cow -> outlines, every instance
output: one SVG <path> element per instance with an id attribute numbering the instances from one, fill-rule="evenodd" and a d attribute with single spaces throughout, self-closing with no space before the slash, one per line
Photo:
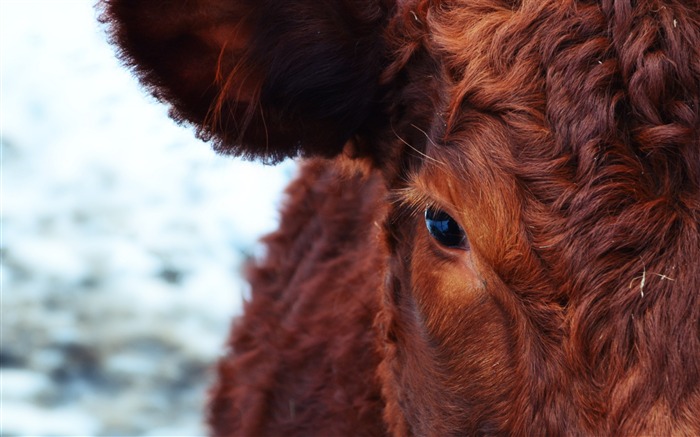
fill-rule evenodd
<path id="1" fill-rule="evenodd" d="M 170 105 L 172 119 L 190 126 L 219 153 L 273 164 L 291 156 L 300 159 L 299 175 L 287 189 L 279 229 L 263 239 L 267 253 L 246 267 L 253 294 L 235 323 L 220 363 L 206 416 L 213 436 L 603 435 L 700 435 L 700 1 L 682 0 L 101 0 L 97 8 L 121 59 L 157 99 Z"/>

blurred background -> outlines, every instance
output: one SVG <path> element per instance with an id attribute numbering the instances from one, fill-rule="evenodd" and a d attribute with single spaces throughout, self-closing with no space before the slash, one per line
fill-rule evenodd
<path id="1" fill-rule="evenodd" d="M 225 341 L 231 318 L 240 312 L 246 286 L 240 275 L 241 262 L 261 249 L 255 245 L 260 235 L 275 229 L 281 192 L 296 170 L 290 161 L 273 168 L 218 156 L 186 130 L 167 119 L 167 109 L 144 93 L 129 72 L 119 65 L 94 14 L 94 0 L 0 0 L 0 26 L 2 189 L 0 387 L 0 433 L 4 435 L 204 435 L 203 408 L 212 369 Z"/>

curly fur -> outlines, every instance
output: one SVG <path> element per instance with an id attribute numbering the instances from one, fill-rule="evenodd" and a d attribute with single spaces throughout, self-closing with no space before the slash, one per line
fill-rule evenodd
<path id="1" fill-rule="evenodd" d="M 186 1 L 102 0 L 102 16 L 124 60 L 157 98 L 172 104 L 174 119 L 191 123 L 222 152 L 270 161 L 297 155 L 310 156 L 288 191 L 279 231 L 264 239 L 268 253 L 248 267 L 253 296 L 236 322 L 212 392 L 209 420 L 214 435 L 700 435 L 700 3 L 694 0 L 333 0 L 329 1 L 205 0 Z M 467 231 L 470 250 L 448 250 L 436 243 L 425 230 L 422 213 L 428 205 L 446 211 Z"/>

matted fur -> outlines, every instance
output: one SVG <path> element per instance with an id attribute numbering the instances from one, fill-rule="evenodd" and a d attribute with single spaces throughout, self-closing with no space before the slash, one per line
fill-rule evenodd
<path id="1" fill-rule="evenodd" d="M 124 59 L 157 97 L 172 104 L 175 120 L 191 122 L 219 151 L 271 161 L 300 154 L 309 157 L 288 192 L 279 230 L 265 239 L 267 254 L 248 268 L 254 294 L 236 323 L 212 393 L 209 422 L 215 435 L 700 435 L 700 2 L 667 0 L 407 0 L 169 1 L 103 0 L 100 8 Z M 466 231 L 469 241 L 467 250 L 444 248 L 426 231 L 422 212 L 429 206 L 447 212 Z"/>

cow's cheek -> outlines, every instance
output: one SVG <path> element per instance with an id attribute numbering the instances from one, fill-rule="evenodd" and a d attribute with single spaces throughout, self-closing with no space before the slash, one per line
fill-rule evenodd
<path id="1" fill-rule="evenodd" d="M 513 388 L 512 383 L 514 362 L 512 333 L 513 321 L 508 318 L 500 303 L 493 296 L 493 289 L 504 286 L 473 250 L 444 250 L 436 245 L 418 223 L 411 258 L 411 297 L 413 301 L 413 338 L 417 339 L 406 353 L 414 355 L 413 360 L 408 356 L 407 363 L 418 362 L 424 363 L 412 369 L 418 377 L 413 378 L 414 390 L 427 400 L 426 405 L 431 405 L 429 398 L 450 398 L 449 402 L 433 403 L 434 411 L 426 407 L 427 420 L 466 421 L 453 426 L 467 430 L 471 428 L 470 420 L 480 416 L 482 420 L 499 413 L 491 409 L 487 412 L 484 405 L 499 405 Z"/>

